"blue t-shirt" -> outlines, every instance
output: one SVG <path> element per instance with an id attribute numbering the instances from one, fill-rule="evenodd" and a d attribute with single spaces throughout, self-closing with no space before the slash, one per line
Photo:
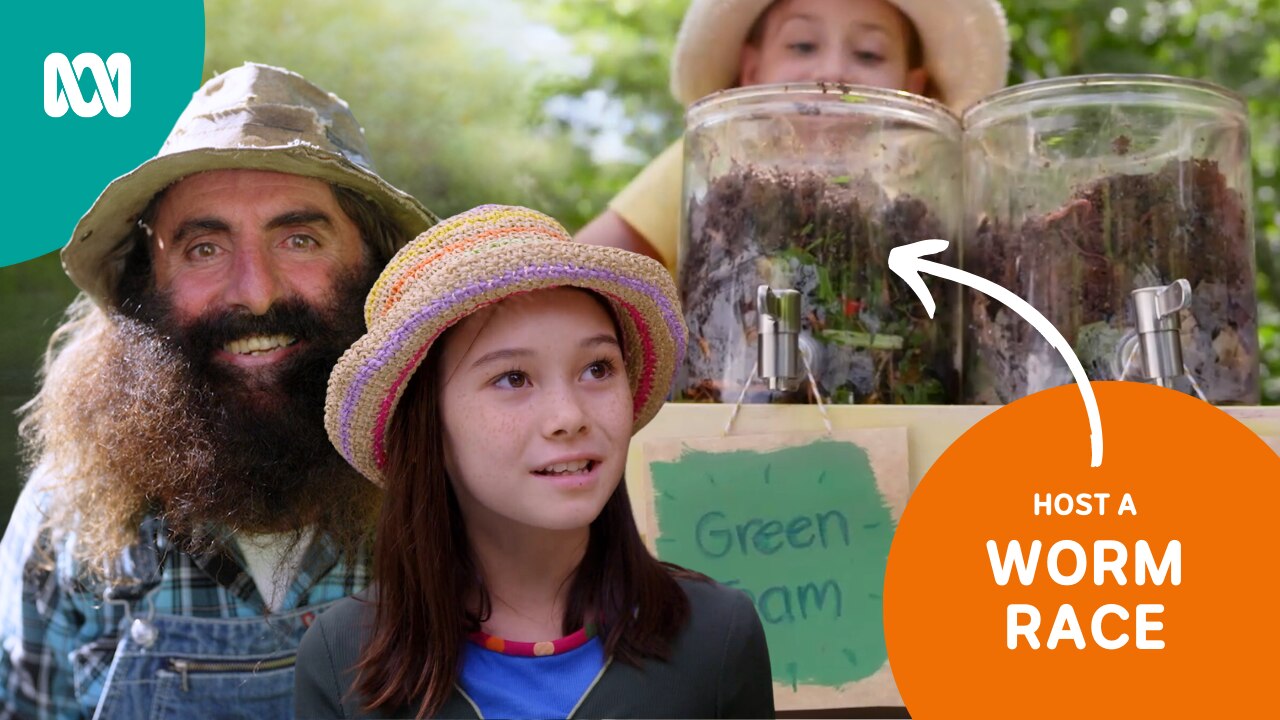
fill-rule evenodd
<path id="1" fill-rule="evenodd" d="M 472 642 L 465 643 L 463 648 L 460 684 L 465 693 L 474 701 L 483 718 L 566 718 L 598 676 L 605 663 L 603 643 L 596 635 L 579 647 L 557 654 L 540 657 L 509 655 L 484 648 Z"/>

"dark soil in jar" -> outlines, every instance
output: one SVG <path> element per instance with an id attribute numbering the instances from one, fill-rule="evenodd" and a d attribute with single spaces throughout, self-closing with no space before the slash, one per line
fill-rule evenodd
<path id="1" fill-rule="evenodd" d="M 1181 314 L 1184 362 L 1211 402 L 1225 404 L 1258 402 L 1258 343 L 1252 248 L 1246 201 L 1229 186 L 1214 160 L 1172 161 L 1153 174 L 1108 176 L 1082 187 L 1059 209 L 1012 227 L 983 218 L 965 250 L 965 269 L 1008 288 L 1043 312 L 1073 346 L 1091 380 L 1140 379 L 1139 361 L 1134 353 L 1131 290 L 1187 279 L 1192 286 L 1192 306 Z M 1008 308 L 979 293 L 966 290 L 969 354 L 966 383 L 969 402 L 1008 402 L 1038 390 L 1073 381 L 1065 363 L 1037 332 Z"/>
<path id="2" fill-rule="evenodd" d="M 887 267 L 888 252 L 896 246 L 943 235 L 942 227 L 922 200 L 903 196 L 891 199 L 869 179 L 829 176 L 813 171 L 782 173 L 775 169 L 739 164 L 710 182 L 705 194 L 692 200 L 687 210 L 689 241 L 681 257 L 680 289 L 690 333 L 689 351 L 675 397 L 687 401 L 736 402 L 755 364 L 757 330 L 756 291 L 759 284 L 799 290 L 803 299 L 802 344 L 811 350 L 814 375 L 825 400 L 840 403 L 953 403 L 959 391 L 952 338 L 955 305 L 942 282 L 926 277 L 939 307 L 936 319 L 930 319 L 914 292 Z M 770 392 L 758 378 L 749 385 L 746 402 L 812 402 L 811 383 L 792 393 Z M 955 263 L 953 251 L 938 259 Z"/>

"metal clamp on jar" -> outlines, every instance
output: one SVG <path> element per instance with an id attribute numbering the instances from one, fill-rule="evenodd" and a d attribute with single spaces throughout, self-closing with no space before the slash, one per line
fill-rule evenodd
<path id="1" fill-rule="evenodd" d="M 1180 279 L 1169 285 L 1142 288 L 1132 291 L 1143 375 L 1148 380 L 1162 387 L 1172 387 L 1175 379 L 1185 374 L 1180 331 L 1179 311 L 1190 307 L 1192 290 L 1188 280 Z"/>

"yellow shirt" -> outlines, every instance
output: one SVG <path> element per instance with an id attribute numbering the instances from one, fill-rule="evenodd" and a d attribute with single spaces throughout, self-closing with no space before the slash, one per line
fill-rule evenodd
<path id="1" fill-rule="evenodd" d="M 680 233 L 683 162 L 683 139 L 679 139 L 663 151 L 609 203 L 609 207 L 653 246 L 672 275 L 676 275 Z"/>

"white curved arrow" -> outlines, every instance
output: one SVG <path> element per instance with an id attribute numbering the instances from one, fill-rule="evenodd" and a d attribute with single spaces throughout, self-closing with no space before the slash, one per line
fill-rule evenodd
<path id="1" fill-rule="evenodd" d="M 1000 285 L 957 268 L 922 259 L 923 255 L 931 255 L 944 251 L 950 242 L 940 239 L 930 239 L 892 248 L 888 260 L 889 269 L 899 275 L 920 298 L 930 318 L 935 314 L 936 304 L 919 273 L 924 272 L 968 286 L 1006 305 L 1029 323 L 1061 353 L 1074 377 L 1082 395 L 1089 421 L 1091 446 L 1091 467 L 1099 467 L 1102 461 L 1103 441 L 1100 417 L 1096 398 L 1082 365 L 1067 341 L 1048 319 L 1026 301 Z"/>

